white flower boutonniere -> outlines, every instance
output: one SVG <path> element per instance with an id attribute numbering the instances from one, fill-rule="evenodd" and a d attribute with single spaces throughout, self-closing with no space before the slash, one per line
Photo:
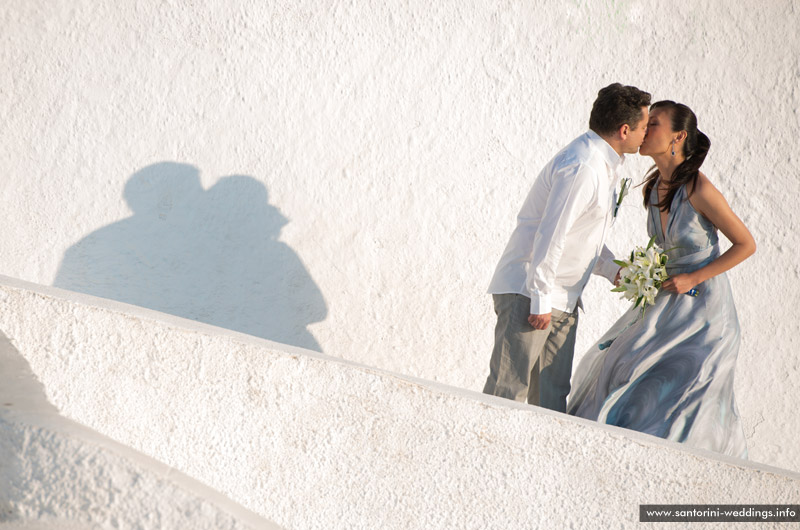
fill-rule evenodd
<path id="1" fill-rule="evenodd" d="M 623 178 L 621 182 L 621 186 L 616 203 L 613 214 L 614 217 L 616 217 L 618 213 L 619 208 L 624 198 L 627 194 L 630 188 L 632 182 L 632 178 Z"/>

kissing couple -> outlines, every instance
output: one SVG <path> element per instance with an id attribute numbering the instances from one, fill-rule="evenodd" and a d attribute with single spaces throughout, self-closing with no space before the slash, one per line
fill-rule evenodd
<path id="1" fill-rule="evenodd" d="M 651 102 L 651 94 L 616 82 L 600 90 L 591 110 L 588 131 L 559 151 L 539 173 L 519 213 L 516 225 L 490 283 L 497 323 L 485 393 L 536 405 L 732 456 L 746 458 L 746 443 L 734 396 L 734 370 L 740 342 L 740 328 L 726 272 L 755 253 L 754 238 L 714 184 L 700 169 L 711 143 L 698 128 L 696 115 L 688 106 L 671 101 Z M 642 202 L 647 212 L 647 234 L 666 253 L 666 279 L 648 309 L 632 307 L 584 355 L 572 376 L 572 367 L 581 296 L 592 272 L 619 286 L 622 269 L 604 243 L 617 215 L 626 186 L 617 173 L 628 153 L 652 157 L 654 166 L 644 178 Z M 733 244 L 725 253 L 720 250 L 718 231 Z"/>

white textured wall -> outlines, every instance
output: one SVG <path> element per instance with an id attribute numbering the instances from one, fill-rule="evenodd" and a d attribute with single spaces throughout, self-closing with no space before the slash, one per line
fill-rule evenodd
<path id="1" fill-rule="evenodd" d="M 60 415 L 47 399 L 45 390 L 32 372 L 26 358 L 17 351 L 6 336 L 0 331 L 0 472 L 0 526 L 5 530 L 176 529 L 183 528 L 215 530 L 279 530 L 278 526 L 244 509 L 223 496 L 172 468 L 136 452 Z M 60 389 L 50 387 L 49 392 L 62 393 Z"/>
<path id="2" fill-rule="evenodd" d="M 146 310 L 54 290 L 0 277 L 0 326 L 41 382 L 48 398 L 63 415 L 180 470 L 266 518 L 290 529 L 427 529 L 455 528 L 468 530 L 639 528 L 639 504 L 796 504 L 800 474 L 696 450 L 675 443 L 469 391 L 411 379 Z M 739 523 L 736 528 L 781 529 L 785 524 Z M 155 501 L 165 513 L 182 499 Z M 65 475 L 72 476 L 72 461 L 63 458 Z M 720 524 L 695 524 L 692 528 L 718 528 Z M 137 495 L 150 488 L 132 488 Z M 158 528 L 145 521 L 141 528 Z M 88 451 L 79 442 L 75 451 Z M 34 460 L 25 453 L 23 463 Z M 87 483 L 87 496 L 95 490 Z"/>
<path id="3" fill-rule="evenodd" d="M 615 80 L 691 105 L 713 144 L 705 169 L 755 235 L 759 253 L 731 273 L 743 334 L 736 388 L 753 460 L 800 470 L 800 421 L 794 406 L 800 387 L 797 333 L 797 213 L 800 119 L 800 6 L 796 0 L 730 2 L 705 0 L 665 5 L 641 1 L 428 1 L 156 2 L 7 0 L 0 5 L 0 146 L 0 274 L 87 291 L 394 371 L 479 391 L 487 372 L 494 318 L 485 290 L 523 199 L 540 167 L 567 141 L 584 131 L 596 90 Z M 589 285 L 578 350 L 585 349 L 624 309 L 600 280 Z M 643 211 L 630 199 L 609 244 L 620 253 L 645 240 Z M 624 171 L 639 179 L 649 164 L 633 156 Z"/>

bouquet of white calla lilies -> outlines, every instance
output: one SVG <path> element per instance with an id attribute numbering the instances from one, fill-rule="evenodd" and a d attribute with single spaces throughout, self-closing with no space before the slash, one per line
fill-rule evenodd
<path id="1" fill-rule="evenodd" d="M 669 277 L 666 270 L 667 254 L 655 245 L 655 235 L 645 247 L 637 247 L 632 251 L 630 261 L 614 260 L 615 263 L 621 267 L 619 287 L 613 288 L 611 292 L 620 292 L 624 298 L 635 302 L 634 307 L 642 306 L 642 316 L 648 305 L 653 305 L 657 294 L 662 284 Z"/>

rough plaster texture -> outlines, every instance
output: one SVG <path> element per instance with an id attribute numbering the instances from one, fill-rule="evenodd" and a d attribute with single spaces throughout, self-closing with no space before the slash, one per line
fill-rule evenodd
<path id="1" fill-rule="evenodd" d="M 800 485 L 800 474 L 698 451 L 654 438 L 473 392 L 415 380 L 198 323 L 116 303 L 0 277 L 0 325 L 43 386 L 49 400 L 66 416 L 200 480 L 260 515 L 290 529 L 365 529 L 454 528 L 473 529 L 632 528 L 638 526 L 639 503 L 796 503 Z M 781 525 L 757 524 L 737 524 L 737 528 L 777 528 Z"/>
<path id="2" fill-rule="evenodd" d="M 71 530 L 188 528 L 197 529 L 279 529 L 277 525 L 259 517 L 174 469 L 134 451 L 64 417 L 48 402 L 43 388 L 32 373 L 26 359 L 14 349 L 7 337 L 0 332 L 0 479 L 0 527 L 7 529 Z"/>
<path id="3" fill-rule="evenodd" d="M 494 321 L 486 286 L 535 174 L 561 145 L 584 131 L 595 91 L 611 81 L 630 83 L 693 106 L 713 145 L 704 169 L 753 232 L 760 250 L 730 274 L 744 334 L 735 386 L 753 460 L 800 471 L 800 417 L 795 413 L 800 384 L 798 352 L 798 227 L 800 104 L 800 7 L 797 0 L 747 1 L 699 0 L 665 5 L 643 1 L 429 1 L 157 2 L 6 0 L 0 4 L 0 113 L 4 126 L 0 130 L 0 273 L 30 281 L 98 294 L 388 370 L 479 391 L 487 372 Z M 577 351 L 587 348 L 625 308 L 602 280 L 592 280 L 586 295 Z M 645 241 L 643 210 L 629 198 L 609 243 L 620 254 Z M 631 156 L 624 172 L 640 181 L 649 163 Z M 174 161 L 191 166 L 155 166 Z"/>

